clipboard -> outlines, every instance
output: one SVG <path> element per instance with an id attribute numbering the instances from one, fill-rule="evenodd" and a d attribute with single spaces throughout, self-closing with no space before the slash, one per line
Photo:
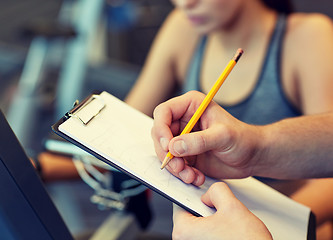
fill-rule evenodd
<path id="1" fill-rule="evenodd" d="M 207 216 L 214 213 L 216 210 L 207 206 L 202 203 L 200 203 L 202 209 L 196 210 L 190 207 L 183 202 L 180 201 L 175 197 L 170 194 L 167 194 L 158 187 L 143 179 L 125 167 L 117 164 L 111 159 L 104 156 L 96 151 L 95 151 L 81 142 L 65 133 L 60 130 L 60 126 L 70 119 L 76 119 L 78 123 L 82 126 L 88 127 L 91 122 L 96 118 L 98 118 L 100 113 L 106 108 L 106 104 L 100 96 L 102 94 L 106 95 L 111 96 L 105 92 L 104 93 L 98 92 L 94 92 L 81 102 L 82 103 L 75 102 L 73 108 L 68 112 L 56 123 L 52 127 L 52 129 L 56 134 L 70 142 L 87 152 L 114 168 L 126 174 L 169 200 L 190 212 L 196 216 Z M 201 194 L 205 192 L 211 184 L 216 180 L 210 179 L 205 186 L 198 188 L 192 185 L 188 185 L 184 183 L 180 180 L 173 176 L 166 171 L 168 170 L 163 170 L 163 173 L 168 173 L 168 176 L 173 178 L 177 183 L 185 186 L 193 191 Z M 88 107 L 89 106 L 93 109 L 92 114 L 87 116 L 83 113 L 84 117 L 78 114 L 79 112 Z M 141 115 L 142 118 L 146 118 L 150 120 L 150 118 L 142 113 L 134 109 L 130 109 L 136 114 Z M 113 100 L 115 100 L 120 104 L 126 104 L 112 96 Z M 90 105 L 88 104 L 94 104 L 95 108 Z M 158 162 L 158 166 L 160 166 L 159 160 Z M 202 202 L 198 199 L 197 200 L 198 202 Z"/>
<path id="2" fill-rule="evenodd" d="M 78 103 L 56 123 L 52 126 L 52 130 L 60 136 L 69 141 L 116 169 L 128 175 L 164 197 L 188 211 L 194 215 L 206 217 L 214 214 L 216 210 L 205 205 L 201 201 L 201 195 L 206 192 L 211 185 L 219 180 L 212 179 L 207 177 L 205 183 L 199 187 L 184 183 L 164 169 L 160 169 L 161 162 L 157 159 L 150 133 L 153 122 L 151 118 L 147 116 L 106 92 L 94 92 L 78 105 Z M 250 177 L 245 179 L 233 180 L 224 180 L 238 199 L 251 211 L 263 221 L 272 234 L 274 239 L 313 239 L 313 232 L 310 235 L 309 226 L 313 226 L 313 219 L 309 208 L 297 203 L 255 179 Z"/>

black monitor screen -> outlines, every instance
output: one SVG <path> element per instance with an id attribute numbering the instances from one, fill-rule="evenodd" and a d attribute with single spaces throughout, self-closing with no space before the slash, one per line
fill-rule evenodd
<path id="1" fill-rule="evenodd" d="M 48 194 L 42 182 L 19 143 L 16 137 L 12 131 L 2 112 L 0 110 L 0 203 L 0 239 L 4 239 L 8 240 L 15 239 L 41 239 L 45 240 L 50 239 L 73 239 L 69 231 Z"/>

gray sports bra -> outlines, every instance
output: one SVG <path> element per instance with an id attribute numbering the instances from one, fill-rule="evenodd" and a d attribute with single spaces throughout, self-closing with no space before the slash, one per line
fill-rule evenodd
<path id="1" fill-rule="evenodd" d="M 286 26 L 286 15 L 279 15 L 274 31 L 272 35 L 259 78 L 253 91 L 244 101 L 232 106 L 226 106 L 220 105 L 232 115 L 240 120 L 250 124 L 262 125 L 271 123 L 289 117 L 299 116 L 300 112 L 293 107 L 287 99 L 281 85 L 281 47 Z M 201 64 L 205 48 L 207 38 L 203 36 L 194 54 L 188 70 L 187 76 L 183 88 L 183 92 L 194 90 L 201 91 L 200 82 L 200 78 Z"/>

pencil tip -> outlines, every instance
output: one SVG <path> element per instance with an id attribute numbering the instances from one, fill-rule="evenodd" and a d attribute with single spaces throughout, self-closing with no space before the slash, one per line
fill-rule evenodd
<path id="1" fill-rule="evenodd" d="M 165 167 L 169 162 L 171 159 L 168 155 L 164 158 L 164 159 L 161 166 L 161 170 L 165 168 Z"/>

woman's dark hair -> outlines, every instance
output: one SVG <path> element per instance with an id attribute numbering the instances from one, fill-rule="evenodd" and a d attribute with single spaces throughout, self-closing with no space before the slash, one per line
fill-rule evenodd
<path id="1" fill-rule="evenodd" d="M 289 0 L 262 0 L 263 3 L 270 8 L 271 8 L 281 13 L 285 13 L 288 14 L 293 12 L 294 10 L 292 2 Z"/>

